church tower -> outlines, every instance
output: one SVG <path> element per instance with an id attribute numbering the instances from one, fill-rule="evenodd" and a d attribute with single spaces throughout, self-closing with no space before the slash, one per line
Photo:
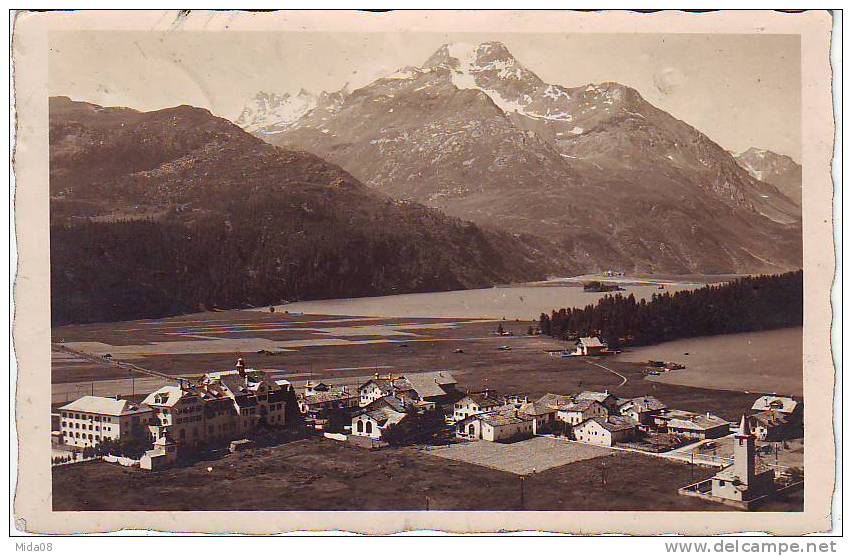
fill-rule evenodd
<path id="1" fill-rule="evenodd" d="M 749 421 L 746 416 L 742 416 L 739 432 L 734 437 L 734 461 L 732 469 L 734 475 L 738 477 L 742 483 L 747 485 L 753 482 L 755 475 L 755 439 L 750 430 Z"/>

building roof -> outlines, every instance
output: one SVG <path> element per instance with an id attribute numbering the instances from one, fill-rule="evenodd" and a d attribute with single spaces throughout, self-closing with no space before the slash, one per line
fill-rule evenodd
<path id="1" fill-rule="evenodd" d="M 528 415 L 543 415 L 563 409 L 573 404 L 573 399 L 571 396 L 548 393 L 537 400 L 533 402 L 525 404 L 522 408 L 523 412 Z"/>
<path id="2" fill-rule="evenodd" d="M 409 415 L 404 412 L 398 411 L 387 405 L 386 405 L 364 412 L 364 413 L 383 427 L 390 424 L 397 424 Z"/>
<path id="3" fill-rule="evenodd" d="M 585 420 L 581 425 L 593 421 L 605 429 L 611 432 L 615 432 L 625 430 L 631 430 L 635 428 L 635 424 L 630 420 L 618 417 L 610 417 L 605 419 L 603 418 L 596 417 Z"/>
<path id="4" fill-rule="evenodd" d="M 151 411 L 151 408 L 145 405 L 140 405 L 127 400 L 95 396 L 84 396 L 60 408 L 60 410 L 69 411 L 76 411 L 101 415 L 118 416 L 130 415 L 145 412 Z"/>
<path id="5" fill-rule="evenodd" d="M 658 399 L 652 396 L 642 396 L 627 400 L 632 404 L 631 408 L 641 412 L 656 411 L 667 409 L 666 405 Z"/>
<path id="6" fill-rule="evenodd" d="M 584 391 L 575 397 L 578 400 L 593 400 L 603 404 L 607 399 L 611 398 L 615 398 L 615 396 L 608 392 Z"/>
<path id="7" fill-rule="evenodd" d="M 705 430 L 715 428 L 721 426 L 730 426 L 729 422 L 715 415 L 709 413 L 701 414 L 679 410 L 670 410 L 664 415 L 668 420 L 668 427 L 680 429 L 701 430 Z"/>
<path id="8" fill-rule="evenodd" d="M 733 464 L 723 468 L 715 474 L 713 478 L 723 480 L 731 481 L 738 480 L 742 481 L 743 479 L 737 475 L 734 471 L 735 466 Z M 774 475 L 774 470 L 769 466 L 759 460 L 755 462 L 754 472 L 756 476 L 758 476 L 771 471 Z M 745 483 L 742 484 L 746 487 Z"/>
<path id="9" fill-rule="evenodd" d="M 278 388 L 280 389 L 270 391 L 267 396 L 267 401 L 272 402 L 287 401 L 289 394 L 289 390 L 282 388 Z"/>
<path id="10" fill-rule="evenodd" d="M 586 413 L 592 406 L 597 405 L 603 407 L 601 403 L 595 400 L 587 399 L 579 400 L 564 407 L 560 409 L 560 411 Z"/>
<path id="11" fill-rule="evenodd" d="M 795 400 L 788 397 L 770 395 L 766 395 L 757 399 L 752 406 L 752 410 L 756 411 L 773 410 L 779 411 L 785 413 L 793 413 L 796 409 L 799 403 Z"/>
<path id="12" fill-rule="evenodd" d="M 780 411 L 774 410 L 765 410 L 751 415 L 750 418 L 767 427 L 772 427 L 783 426 L 789 422 L 789 415 Z"/>
<path id="13" fill-rule="evenodd" d="M 485 391 L 487 392 L 475 392 L 466 394 L 459 402 L 463 401 L 465 399 L 469 399 L 481 408 L 488 407 L 496 407 L 506 405 L 502 397 L 498 396 L 493 392 Z"/>
<path id="14" fill-rule="evenodd" d="M 360 390 L 373 383 L 384 395 L 389 395 L 396 391 L 411 391 L 412 387 L 410 382 L 402 376 L 396 376 L 388 378 L 386 377 L 372 378 L 360 386 L 359 389 Z"/>
<path id="15" fill-rule="evenodd" d="M 598 337 L 581 337 L 578 342 L 586 347 L 605 347 L 605 344 L 602 343 Z"/>
<path id="16" fill-rule="evenodd" d="M 533 417 L 524 414 L 514 409 L 474 415 L 473 417 L 482 421 L 483 422 L 495 427 L 505 426 L 533 421 Z"/>
<path id="17" fill-rule="evenodd" d="M 405 412 L 406 408 L 406 400 L 395 395 L 390 395 L 388 396 L 384 396 L 371 402 L 363 408 L 363 412 L 368 412 L 378 408 L 387 407 L 399 412 Z"/>
<path id="18" fill-rule="evenodd" d="M 331 391 L 326 391 L 307 396 L 303 398 L 303 402 L 308 405 L 319 403 L 323 403 L 340 400 L 347 400 L 356 397 L 354 394 L 340 390 L 333 390 Z"/>
<path id="19" fill-rule="evenodd" d="M 417 373 L 406 375 L 405 379 L 420 398 L 435 397 L 442 396 L 447 394 L 446 388 L 453 386 L 457 383 L 456 379 L 447 371 L 431 372 Z"/>
<path id="20" fill-rule="evenodd" d="M 575 402 L 573 396 L 551 393 L 547 393 L 537 400 L 538 403 L 545 404 L 555 409 L 559 409 Z"/>
<path id="21" fill-rule="evenodd" d="M 170 407 L 175 405 L 185 394 L 184 390 L 178 386 L 167 385 L 151 393 L 141 402 L 146 405 L 154 405 Z M 161 394 L 166 398 L 163 402 L 159 403 L 155 401 Z"/>
<path id="22" fill-rule="evenodd" d="M 248 390 L 246 380 L 237 374 L 224 374 L 218 377 L 217 377 L 221 384 L 223 385 L 235 396 Z"/>

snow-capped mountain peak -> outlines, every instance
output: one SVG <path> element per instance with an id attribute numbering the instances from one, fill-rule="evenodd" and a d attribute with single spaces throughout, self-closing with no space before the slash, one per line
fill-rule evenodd
<path id="1" fill-rule="evenodd" d="M 773 185 L 797 204 L 801 206 L 802 167 L 789 156 L 777 153 L 766 149 L 752 147 L 747 150 L 734 156 L 735 160 L 756 179 Z"/>
<path id="2" fill-rule="evenodd" d="M 377 79 L 328 105 L 321 103 L 284 132 L 266 138 L 274 144 L 314 152 L 349 171 L 365 183 L 403 201 L 414 200 L 456 216 L 522 234 L 555 238 L 571 252 L 565 255 L 583 265 L 625 266 L 680 272 L 710 269 L 715 272 L 799 264 L 795 246 L 798 209 L 773 186 L 753 179 L 721 147 L 695 129 L 645 101 L 634 88 L 614 82 L 565 86 L 545 82 L 511 55 L 501 43 L 441 45 L 420 67 L 407 66 Z"/>
<path id="3" fill-rule="evenodd" d="M 454 43 L 442 45 L 424 64 L 423 70 L 448 69 L 451 82 L 459 89 L 476 89 L 488 95 L 497 106 L 507 114 L 518 114 L 534 118 L 559 119 L 570 121 L 570 116 L 562 111 L 545 109 L 542 113 L 534 109 L 528 109 L 536 100 L 534 93 L 546 85 L 537 75 L 520 64 L 502 43 L 494 41 L 475 45 L 463 43 Z M 558 99 L 559 95 L 551 90 L 552 99 Z"/>
<path id="4" fill-rule="evenodd" d="M 302 89 L 295 94 L 285 93 L 281 94 L 260 92 L 247 105 L 241 112 L 235 123 L 250 133 L 259 132 L 266 134 L 281 132 L 316 106 L 318 99 L 317 95 Z"/>

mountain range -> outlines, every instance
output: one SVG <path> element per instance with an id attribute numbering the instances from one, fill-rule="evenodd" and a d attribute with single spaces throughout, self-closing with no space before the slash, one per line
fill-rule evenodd
<path id="1" fill-rule="evenodd" d="M 120 320 L 189 312 L 211 308 L 269 304 L 285 299 L 336 297 L 468 288 L 544 277 L 546 270 L 537 240 L 483 228 L 413 202 L 395 200 L 367 187 L 344 170 L 312 154 L 273 146 L 203 109 L 185 106 L 150 112 L 105 107 L 54 96 L 49 103 L 52 319 L 56 323 Z"/>
<path id="2" fill-rule="evenodd" d="M 756 148 L 735 156 L 686 123 L 647 102 L 635 89 L 613 82 L 568 87 L 544 82 L 497 42 L 442 46 L 420 66 L 408 66 L 359 88 L 318 93 L 259 93 L 232 122 L 190 105 L 148 112 L 52 97 L 49 106 L 52 322 L 57 323 L 103 321 L 162 316 L 220 307 L 258 306 L 290 299 L 341 297 L 470 288 L 611 269 L 671 274 L 776 272 L 801 267 L 801 167 L 787 157 Z"/>
<path id="3" fill-rule="evenodd" d="M 444 44 L 420 66 L 408 66 L 360 88 L 326 94 L 301 116 L 278 119 L 274 111 L 254 112 L 250 130 L 274 145 L 308 151 L 344 168 L 363 183 L 398 200 L 415 201 L 488 228 L 535 236 L 545 242 L 548 255 L 568 267 L 591 271 L 613 268 L 628 271 L 679 273 L 765 272 L 801 267 L 801 211 L 799 205 L 776 186 L 750 173 L 729 153 L 704 134 L 644 100 L 635 89 L 613 82 L 569 87 L 546 83 L 515 59 L 502 43 L 492 42 L 475 45 Z"/>

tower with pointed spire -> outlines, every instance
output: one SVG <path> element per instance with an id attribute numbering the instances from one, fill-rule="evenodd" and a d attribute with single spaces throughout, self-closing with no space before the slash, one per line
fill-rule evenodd
<path id="1" fill-rule="evenodd" d="M 755 437 L 751 434 L 749 420 L 744 414 L 740 423 L 739 431 L 734 437 L 734 446 L 733 453 L 734 459 L 733 468 L 733 472 L 743 483 L 748 484 L 752 483 L 755 475 Z"/>
<path id="2" fill-rule="evenodd" d="M 751 432 L 748 417 L 742 416 L 739 431 L 733 436 L 733 462 L 728 466 L 722 469 L 710 479 L 710 498 L 723 503 L 734 505 L 748 509 L 754 504 L 775 492 L 774 470 L 756 460 L 755 439 Z"/>

